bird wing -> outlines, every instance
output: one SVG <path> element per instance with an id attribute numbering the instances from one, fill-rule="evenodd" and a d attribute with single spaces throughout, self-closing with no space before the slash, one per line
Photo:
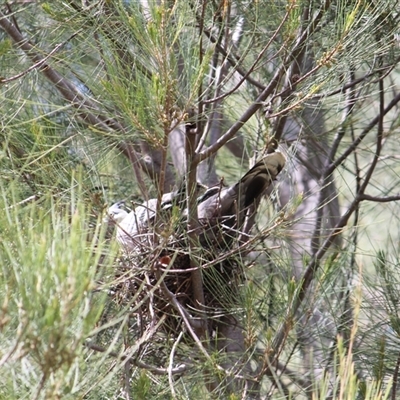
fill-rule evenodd
<path id="1" fill-rule="evenodd" d="M 245 208 L 249 206 L 260 197 L 276 178 L 285 165 L 285 159 L 281 152 L 274 152 L 276 153 L 269 154 L 255 164 L 241 179 L 235 186 L 236 196 L 241 200 L 238 206 L 241 209 Z"/>
<path id="2" fill-rule="evenodd" d="M 208 198 L 198 206 L 198 213 L 199 219 L 208 219 L 234 215 L 238 210 L 242 211 L 258 200 L 283 168 L 285 164 L 285 158 L 279 151 L 266 156 L 255 164 L 236 184 L 228 188 L 221 189 L 216 193 Z"/>

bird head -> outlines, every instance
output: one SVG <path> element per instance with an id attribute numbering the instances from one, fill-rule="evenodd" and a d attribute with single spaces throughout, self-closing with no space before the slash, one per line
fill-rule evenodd
<path id="1" fill-rule="evenodd" d="M 108 212 L 108 214 L 105 221 L 109 222 L 110 220 L 116 223 L 121 223 L 124 218 L 128 215 L 128 213 L 123 207 L 125 203 L 123 202 L 125 201 L 121 201 L 116 203 L 109 207 Z"/>

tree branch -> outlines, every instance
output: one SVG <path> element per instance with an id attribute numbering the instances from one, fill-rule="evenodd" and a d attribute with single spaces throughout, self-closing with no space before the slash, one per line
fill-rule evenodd
<path id="1" fill-rule="evenodd" d="M 195 163 L 196 153 L 197 126 L 188 123 L 186 126 L 185 143 L 186 161 L 187 170 L 186 177 L 186 187 L 188 218 L 187 224 L 188 232 L 190 259 L 190 268 L 199 267 L 196 257 L 196 250 L 199 246 L 198 237 L 195 233 L 199 225 L 197 211 L 197 164 Z M 202 272 L 201 268 L 194 268 L 191 272 L 191 280 L 193 292 L 193 298 L 195 306 L 200 308 L 203 320 L 201 326 L 196 329 L 196 333 L 199 337 L 203 337 L 207 331 L 207 325 L 205 309 L 205 303 Z M 192 114 L 189 118 L 194 117 Z"/>
<path id="2" fill-rule="evenodd" d="M 204 101 L 205 104 L 215 102 L 220 100 L 234 93 L 246 81 L 257 65 L 266 51 L 267 51 L 271 44 L 276 38 L 278 34 L 287 20 L 289 16 L 295 5 L 295 3 L 293 3 L 288 7 L 287 11 L 280 24 L 272 35 L 268 42 L 257 56 L 256 60 L 255 60 L 250 68 L 244 74 L 237 84 L 231 89 L 227 92 L 213 98 Z M 236 71 L 237 64 L 233 66 Z M 266 87 L 261 87 L 264 88 Z"/>
<path id="3" fill-rule="evenodd" d="M 340 165 L 341 165 L 348 156 L 356 150 L 358 146 L 366 136 L 374 127 L 375 125 L 379 123 L 381 117 L 381 113 L 373 119 L 371 121 L 364 129 L 361 133 L 346 150 L 342 155 L 328 166 L 327 173 L 329 175 Z M 389 103 L 382 111 L 382 117 L 384 116 L 394 107 L 400 102 L 400 93 L 398 93 Z"/>
<path id="4" fill-rule="evenodd" d="M 383 129 L 383 117 L 400 99 L 391 102 L 388 107 L 384 108 L 383 99 L 384 95 L 383 90 L 383 83 L 380 84 L 380 112 L 378 116 L 372 120 L 366 129 L 369 128 L 368 131 L 378 122 L 376 152 L 375 150 L 374 158 L 359 191 L 347 210 L 342 216 L 336 225 L 323 243 L 313 255 L 304 273 L 296 295 L 290 307 L 288 316 L 279 329 L 274 339 L 272 349 L 269 355 L 270 359 L 279 355 L 281 347 L 287 335 L 293 325 L 293 318 L 305 298 L 308 288 L 314 278 L 315 274 L 319 267 L 319 263 L 330 247 L 334 242 L 336 237 L 347 224 L 351 216 L 356 210 L 367 187 L 380 155 L 382 145 Z M 325 177 L 331 174 L 332 163 L 326 170 Z M 345 154 L 351 153 L 348 148 Z M 353 148 L 354 143 L 348 147 Z"/>
<path id="5" fill-rule="evenodd" d="M 262 92 L 253 103 L 233 125 L 229 128 L 227 132 L 218 139 L 215 143 L 204 150 L 197 154 L 195 161 L 197 164 L 210 156 L 215 153 L 228 142 L 257 111 L 262 107 L 263 103 L 267 98 L 274 90 L 278 83 L 280 79 L 283 75 L 286 69 L 285 65 L 281 65 L 281 66 L 276 72 L 269 85 Z"/>
<path id="6" fill-rule="evenodd" d="M 400 200 L 400 195 L 387 196 L 383 197 L 372 196 L 367 194 L 360 194 L 359 197 L 360 201 L 365 201 L 363 200 L 369 201 L 383 203 L 391 202 Z"/>
<path id="7" fill-rule="evenodd" d="M 197 164 L 215 153 L 231 139 L 242 127 L 263 105 L 268 96 L 272 94 L 282 77 L 286 72 L 293 59 L 297 59 L 297 57 L 302 51 L 305 42 L 315 30 L 319 21 L 327 7 L 329 7 L 330 1 L 326 0 L 318 13 L 296 42 L 293 48 L 277 70 L 271 80 L 267 87 L 265 87 L 256 99 L 247 109 L 242 115 L 230 128 L 227 132 L 223 135 L 213 144 L 198 154 L 197 155 L 195 161 Z M 322 67 L 322 63 L 311 71 L 313 72 Z M 329 55 L 329 57 L 333 57 L 334 53 L 334 49 Z"/>
<path id="8" fill-rule="evenodd" d="M 34 46 L 28 40 L 24 38 L 15 25 L 11 23 L 7 17 L 0 11 L 0 26 L 13 40 L 16 44 L 34 63 L 43 74 L 56 88 L 60 93 L 78 112 L 79 117 L 86 123 L 95 127 L 99 130 L 105 132 L 119 132 L 126 133 L 126 128 L 114 118 L 110 118 L 101 114 L 105 111 L 99 109 L 98 104 L 85 97 L 76 87 L 56 70 L 46 61 L 50 56 L 45 57 L 46 60 L 37 53 Z M 141 169 L 151 176 L 154 181 L 158 174 L 153 172 L 154 168 L 149 168 L 148 160 L 140 156 L 136 151 L 133 144 L 125 141 L 118 141 L 116 145 L 117 149 L 125 156 L 129 159 L 135 174 L 140 189 L 143 194 L 147 194 L 147 187 L 142 176 Z M 151 154 L 156 158 L 154 149 Z M 168 180 L 168 184 L 172 183 Z"/>

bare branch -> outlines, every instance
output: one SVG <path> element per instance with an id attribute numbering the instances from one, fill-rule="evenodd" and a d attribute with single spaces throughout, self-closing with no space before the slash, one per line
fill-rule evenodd
<path id="1" fill-rule="evenodd" d="M 294 2 L 288 8 L 286 13 L 281 22 L 267 43 L 258 55 L 256 59 L 248 70 L 242 77 L 236 85 L 230 90 L 219 96 L 204 101 L 205 104 L 215 102 L 220 100 L 228 96 L 237 91 L 240 87 L 247 79 L 254 70 L 261 59 L 272 43 L 276 38 L 278 34 L 287 20 L 294 7 Z M 236 69 L 236 66 L 233 67 Z"/>
<path id="2" fill-rule="evenodd" d="M 191 268 L 199 266 L 195 257 L 196 251 L 195 249 L 199 248 L 198 236 L 194 233 L 199 225 L 197 209 L 197 189 L 197 165 L 195 161 L 196 155 L 197 127 L 193 126 L 190 123 L 186 125 L 185 146 L 187 167 L 186 180 L 187 200 L 188 220 L 187 222 Z M 205 303 L 203 283 L 202 270 L 199 268 L 195 268 L 191 273 L 191 277 L 193 293 L 194 303 L 201 311 L 202 317 L 203 319 L 200 327 L 196 329 L 196 332 L 199 337 L 205 336 L 207 329 L 207 322 L 205 319 Z"/>
<path id="3" fill-rule="evenodd" d="M 327 173 L 328 166 L 334 159 L 337 150 L 346 132 L 345 127 L 346 122 L 351 114 L 356 100 L 354 97 L 354 91 L 348 90 L 346 94 L 346 105 L 343 111 L 341 123 L 332 144 L 327 158 L 325 164 L 324 172 L 322 177 L 321 188 L 317 209 L 316 221 L 313 235 L 311 239 L 311 249 L 312 253 L 316 252 L 319 246 L 321 237 L 321 228 L 324 209 L 323 205 L 329 201 L 328 197 L 330 192 L 325 189 L 332 183 L 332 176 Z"/>
<path id="4" fill-rule="evenodd" d="M 229 128 L 227 132 L 218 139 L 215 143 L 204 150 L 197 154 L 195 161 L 198 163 L 204 160 L 210 156 L 215 153 L 231 139 L 254 114 L 262 107 L 263 103 L 267 98 L 273 91 L 286 70 L 285 66 L 281 66 L 276 72 L 269 85 L 265 89 L 257 98 L 253 103 L 235 123 Z"/>
<path id="5" fill-rule="evenodd" d="M 265 87 L 256 99 L 247 109 L 242 115 L 230 128 L 226 133 L 217 140 L 217 142 L 211 145 L 197 155 L 195 160 L 197 164 L 215 153 L 230 140 L 253 115 L 262 107 L 268 96 L 272 94 L 283 76 L 287 70 L 288 66 L 292 63 L 293 59 L 297 59 L 298 55 L 303 51 L 303 46 L 305 42 L 314 31 L 316 29 L 318 22 L 322 17 L 325 10 L 329 7 L 330 1 L 326 0 L 317 14 L 309 25 L 308 29 L 305 29 L 296 42 L 292 50 L 282 63 L 275 73 L 267 87 Z M 328 57 L 332 57 L 339 49 L 339 45 L 335 49 L 330 52 Z M 311 71 L 314 72 L 323 66 L 320 64 Z M 276 142 L 274 148 L 276 148 L 277 144 Z"/>
<path id="6" fill-rule="evenodd" d="M 238 56 L 234 57 L 229 51 L 225 49 L 211 33 L 209 30 L 204 30 L 204 34 L 209 38 L 211 42 L 215 44 L 217 49 L 222 55 L 224 57 L 228 60 L 231 65 L 235 70 L 237 72 L 243 77 L 245 77 L 245 80 L 259 89 L 265 90 L 265 86 L 256 80 L 251 77 L 250 74 L 239 66 L 238 63 L 240 59 Z"/>
<path id="7" fill-rule="evenodd" d="M 274 341 L 272 348 L 272 352 L 275 358 L 279 353 L 282 345 L 288 332 L 293 324 L 293 318 L 303 301 L 306 295 L 308 289 L 319 267 L 320 261 L 334 242 L 336 237 L 347 224 L 350 218 L 357 209 L 364 191 L 367 187 L 373 171 L 379 158 L 382 144 L 383 126 L 383 117 L 388 111 L 389 106 L 393 107 L 396 102 L 392 101 L 388 107 L 384 108 L 383 99 L 383 82 L 380 86 L 381 91 L 380 104 L 380 112 L 378 116 L 372 120 L 368 127 L 372 126 L 378 123 L 377 143 L 373 161 L 360 188 L 360 192 L 356 194 L 355 198 L 341 218 L 322 244 L 315 250 L 309 263 L 304 273 L 295 298 L 290 308 L 289 315 L 281 326 L 276 335 Z M 330 176 L 329 172 L 332 164 L 325 169 L 325 176 Z M 354 142 L 345 152 L 345 154 L 350 154 L 349 149 L 354 146 Z"/>
<path id="8" fill-rule="evenodd" d="M 389 202 L 398 201 L 400 200 L 400 195 L 396 195 L 383 197 L 373 196 L 366 194 L 360 194 L 359 197 L 360 201 L 364 201 L 365 200 L 374 202 L 385 203 Z"/>
<path id="9" fill-rule="evenodd" d="M 162 264 L 160 263 L 156 265 L 156 276 L 166 297 L 168 298 L 176 310 L 180 313 L 186 324 L 189 324 L 192 329 L 199 330 L 202 326 L 202 322 L 191 317 L 189 313 L 179 302 L 174 294 L 169 290 L 164 281 L 160 273 L 161 269 L 160 268 Z"/>
<path id="10" fill-rule="evenodd" d="M 352 88 L 360 83 L 365 81 L 369 78 L 377 74 L 384 72 L 385 76 L 386 75 L 393 71 L 393 70 L 400 61 L 400 56 L 394 62 L 381 67 L 374 70 L 370 72 L 359 78 L 355 79 L 353 74 L 352 76 L 353 78 L 349 83 L 345 84 L 340 88 L 330 92 L 326 93 L 316 94 L 312 96 L 312 99 L 321 99 L 333 96 L 342 93 L 348 89 Z"/>
<path id="11" fill-rule="evenodd" d="M 339 158 L 332 162 L 328 167 L 326 171 L 328 176 L 340 165 L 341 165 L 348 156 L 357 149 L 358 146 L 370 131 L 379 123 L 381 117 L 381 113 L 371 120 L 371 121 L 363 130 L 361 133 L 346 150 Z M 398 93 L 389 103 L 382 111 L 382 117 L 384 116 L 394 107 L 400 102 L 400 93 Z"/>

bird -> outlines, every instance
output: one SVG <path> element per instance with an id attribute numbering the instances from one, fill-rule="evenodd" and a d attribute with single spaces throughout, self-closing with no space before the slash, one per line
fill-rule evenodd
<path id="1" fill-rule="evenodd" d="M 225 247 L 230 245 L 233 239 L 242 233 L 242 229 L 247 219 L 255 216 L 260 199 L 284 167 L 286 160 L 281 152 L 275 152 L 265 156 L 260 160 L 235 184 L 229 187 L 218 190 L 213 189 L 214 193 L 208 196 L 206 191 L 203 198 L 198 205 L 198 218 L 207 228 L 200 237 L 202 243 L 215 243 L 217 237 L 217 241 Z"/>
<path id="2" fill-rule="evenodd" d="M 286 160 L 281 152 L 274 152 L 265 156 L 254 165 L 238 182 L 229 187 L 215 186 L 210 188 L 201 196 L 197 200 L 197 217 L 204 232 L 199 232 L 200 241 L 205 245 L 212 243 L 214 237 L 226 233 L 232 237 L 232 231 L 239 232 L 250 212 L 254 215 L 262 196 L 284 167 Z M 137 207 L 129 213 L 123 209 L 124 202 L 117 202 L 108 209 L 108 214 L 117 226 L 116 239 L 126 252 L 140 251 L 144 244 L 151 247 L 151 241 L 154 236 L 152 225 L 156 218 L 158 199 L 150 199 Z M 171 211 L 174 205 L 179 206 L 183 220 L 187 216 L 185 184 L 176 191 L 164 194 L 159 208 L 160 212 Z M 218 235 L 215 228 L 218 227 Z M 224 240 L 226 244 L 230 241 Z"/>
<path id="3" fill-rule="evenodd" d="M 275 152 L 265 156 L 259 161 L 235 184 L 227 188 L 219 190 L 215 190 L 215 188 L 210 188 L 215 192 L 212 196 L 207 196 L 207 191 L 204 195 L 205 198 L 200 200 L 198 207 L 198 215 L 199 219 L 209 219 L 232 215 L 236 214 L 234 208 L 238 211 L 243 211 L 260 199 L 261 196 L 276 178 L 283 168 L 285 164 L 285 158 L 281 152 Z"/>
<path id="4" fill-rule="evenodd" d="M 118 242 L 125 250 L 130 251 L 139 248 L 146 240 L 150 235 L 149 229 L 156 216 L 158 200 L 155 198 L 146 201 L 128 213 L 124 208 L 126 201 L 120 201 L 109 207 L 107 220 L 110 220 L 117 225 L 117 233 L 116 237 Z M 174 205 L 182 206 L 186 202 L 185 187 L 185 182 L 183 182 L 178 189 L 178 190 L 164 194 L 161 199 L 160 212 L 164 213 L 166 211 L 171 210 Z"/>

